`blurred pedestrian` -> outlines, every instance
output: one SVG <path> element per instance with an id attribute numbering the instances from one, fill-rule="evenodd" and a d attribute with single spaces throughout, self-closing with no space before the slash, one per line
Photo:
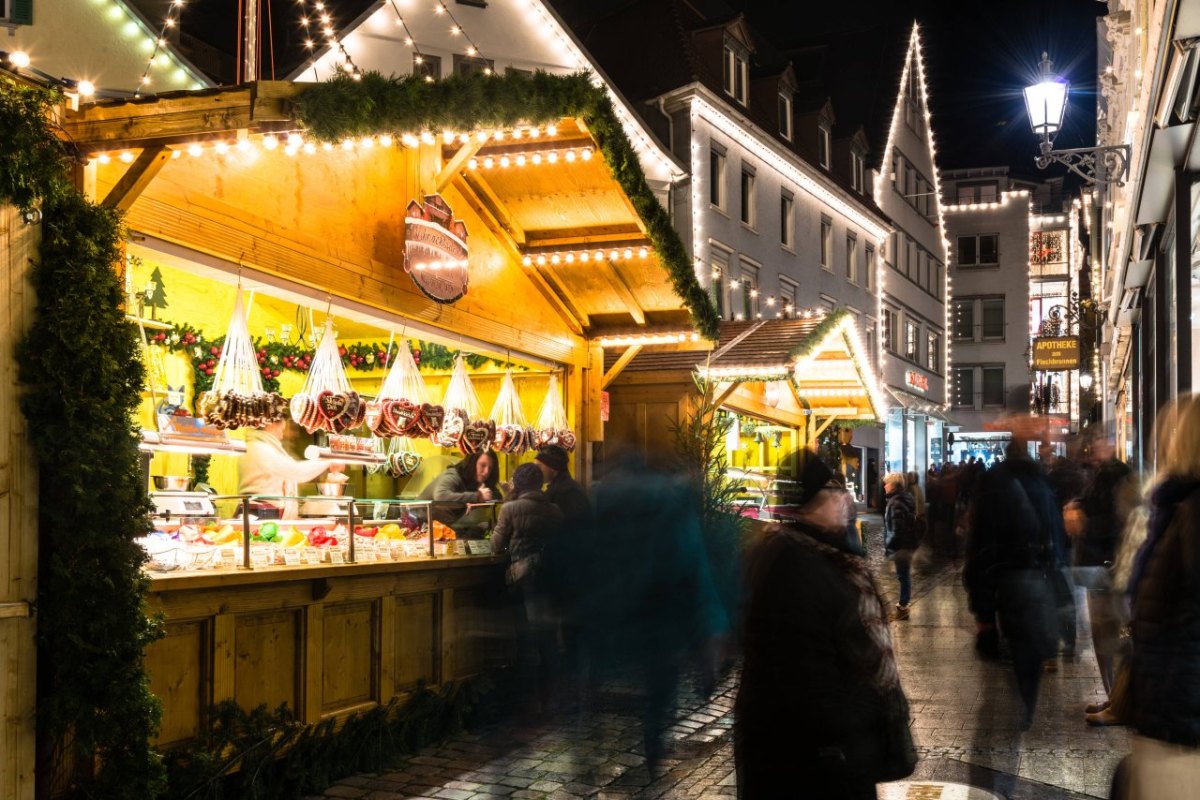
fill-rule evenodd
<path id="1" fill-rule="evenodd" d="M 558 632 L 561 610 L 556 598 L 549 588 L 550 581 L 545 556 L 553 540 L 562 535 L 563 514 L 558 507 L 548 501 L 542 491 L 543 477 L 541 470 L 533 464 L 523 464 L 513 472 L 511 498 L 502 505 L 492 537 L 493 552 L 509 554 L 506 580 L 511 589 L 521 595 L 524 610 L 523 639 L 526 645 L 526 660 L 537 662 L 536 681 L 537 712 L 544 713 L 553 710 L 558 679 L 560 659 Z"/>
<path id="2" fill-rule="evenodd" d="M 847 483 L 845 475 L 835 470 L 833 480 L 841 490 L 841 497 L 845 510 L 847 521 L 847 546 L 850 551 L 860 555 L 866 555 L 866 545 L 865 538 L 859 530 L 857 509 L 852 495 L 847 488 Z"/>
<path id="3" fill-rule="evenodd" d="M 908 704 L 900 683 L 884 606 L 864 558 L 846 549 L 845 506 L 828 467 L 811 455 L 804 458 L 797 517 L 786 526 L 775 525 L 749 556 L 743 621 L 744 665 L 735 707 L 735 757 L 739 798 L 744 800 L 801 799 L 874 800 L 877 784 L 911 775 L 916 759 L 909 727 Z"/>
<path id="4" fill-rule="evenodd" d="M 1170 800 L 1195 797 L 1200 780 L 1200 395 L 1180 396 L 1173 405 L 1159 412 L 1165 435 L 1159 435 L 1156 480 L 1149 499 L 1147 537 L 1134 562 L 1129 588 L 1132 601 L 1131 711 L 1136 732 L 1132 753 L 1119 769 L 1113 797 Z"/>
<path id="5" fill-rule="evenodd" d="M 896 576 L 899 583 L 899 602 L 889 615 L 894 620 L 905 620 L 909 618 L 912 589 L 912 557 L 919 544 L 919 536 L 917 528 L 916 503 L 913 496 L 907 489 L 905 473 L 893 472 L 884 477 L 886 503 L 884 512 L 885 534 L 885 552 L 888 558 L 893 561 Z"/>
<path id="6" fill-rule="evenodd" d="M 1016 437 L 1007 447 L 1007 458 L 983 476 L 972 505 L 963 578 L 977 626 L 976 648 L 987 657 L 998 657 L 1000 631 L 1011 649 L 1018 690 L 1024 705 L 1026 729 L 1032 724 L 1044 663 L 1056 656 L 1059 641 L 1058 596 L 1057 583 L 1062 572 L 1065 534 L 1060 506 L 1048 481 L 1029 456 L 1025 441 Z"/>
<path id="7" fill-rule="evenodd" d="M 644 682 L 643 742 L 647 768 L 652 778 L 664 754 L 662 735 L 673 709 L 680 674 L 694 663 L 702 668 L 705 685 L 712 686 L 729 620 L 717 593 L 700 528 L 700 496 L 684 476 L 650 465 L 638 454 L 626 453 L 615 462 L 594 489 L 596 528 L 606 545 L 595 554 L 603 580 L 587 598 L 588 621 L 611 646 L 613 656 L 628 658 L 640 667 Z"/>

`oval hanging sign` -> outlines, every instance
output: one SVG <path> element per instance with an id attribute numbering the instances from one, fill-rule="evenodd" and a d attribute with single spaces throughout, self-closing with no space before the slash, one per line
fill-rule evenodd
<path id="1" fill-rule="evenodd" d="M 413 200 L 407 207 L 404 229 L 405 235 L 404 267 L 420 290 L 429 298 L 440 303 L 453 303 L 466 294 L 468 283 L 468 260 L 467 231 L 464 223 L 454 217 L 452 210 L 440 195 L 425 195 L 423 203 Z"/>

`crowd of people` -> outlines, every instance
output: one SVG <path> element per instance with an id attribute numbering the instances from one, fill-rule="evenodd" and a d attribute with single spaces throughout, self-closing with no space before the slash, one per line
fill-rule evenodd
<path id="1" fill-rule="evenodd" d="M 664 755 L 661 732 L 671 721 L 671 706 L 681 673 L 698 666 L 710 684 L 716 669 L 740 654 L 742 673 L 735 709 L 735 754 L 741 798 L 870 798 L 877 784 L 910 775 L 916 765 L 909 711 L 892 645 L 891 626 L 909 618 L 913 596 L 913 555 L 923 547 L 960 563 L 979 658 L 1011 663 L 1024 728 L 1033 725 L 1043 675 L 1076 653 L 1077 596 L 1084 599 L 1106 701 L 1079 710 L 1091 725 L 1129 725 L 1135 731 L 1133 751 L 1114 777 L 1113 798 L 1183 798 L 1200 777 L 1200 396 L 1185 396 L 1159 414 L 1155 473 L 1144 481 L 1116 456 L 1112 443 L 1096 437 L 1069 458 L 1043 448 L 1035 459 L 1019 432 L 992 466 L 975 461 L 938 466 L 923 477 L 897 472 L 882 476 L 883 546 L 899 587 L 898 602 L 889 609 L 870 570 L 844 480 L 807 450 L 795 456 L 801 467 L 793 516 L 773 523 L 745 549 L 739 602 L 730 603 L 728 587 L 718 588 L 704 535 L 697 489 L 682 474 L 629 455 L 610 465 L 589 496 L 569 475 L 566 452 L 544 447 L 534 462 L 516 469 L 492 537 L 495 551 L 509 554 L 508 580 L 523 614 L 524 647 L 537 664 L 538 707 L 551 709 L 580 703 L 591 669 L 613 654 L 639 669 L 644 683 L 645 756 L 652 775 Z M 493 473 L 490 464 L 476 460 L 445 480 L 481 498 Z"/>

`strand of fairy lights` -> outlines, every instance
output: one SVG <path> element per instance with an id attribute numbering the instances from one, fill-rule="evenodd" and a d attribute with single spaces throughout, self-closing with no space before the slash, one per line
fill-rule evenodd
<path id="1" fill-rule="evenodd" d="M 551 165 L 555 164 L 560 160 L 570 163 L 580 160 L 585 162 L 591 160 L 594 154 L 593 147 L 584 147 L 577 152 L 574 148 L 565 150 L 560 156 L 559 152 L 554 150 L 544 151 L 536 151 L 529 153 L 508 153 L 497 156 L 486 155 L 481 158 L 476 157 L 470 158 L 467 165 L 469 170 L 500 168 L 532 166 L 538 166 L 544 164 Z"/>
<path id="2" fill-rule="evenodd" d="M 158 35 L 155 39 L 152 51 L 144 71 L 140 79 L 139 84 L 134 93 L 135 97 L 140 96 L 143 89 L 151 83 L 150 71 L 155 64 L 159 53 L 167 44 L 166 36 L 167 31 L 176 27 L 182 10 L 185 5 L 185 0 L 171 0 L 161 28 Z"/>
<path id="3" fill-rule="evenodd" d="M 313 5 L 313 15 L 319 21 L 321 33 L 325 38 L 325 45 L 331 49 L 337 50 L 344 60 L 336 69 L 344 71 L 355 80 L 361 80 L 362 72 L 355 63 L 342 42 L 338 39 L 333 24 L 334 20 L 327 4 L 324 0 L 314 0 Z M 309 15 L 308 0 L 297 0 L 301 10 L 300 26 L 307 32 L 312 21 Z M 310 36 L 304 42 L 305 47 L 311 51 L 316 48 L 316 41 Z"/>
<path id="4" fill-rule="evenodd" d="M 433 12 L 436 16 L 444 15 L 448 16 L 452 24 L 450 31 L 451 36 L 462 36 L 467 42 L 466 54 L 473 58 L 483 58 L 478 47 L 475 42 L 467 33 L 444 2 L 438 0 Z M 484 66 L 483 73 L 487 75 L 493 74 L 490 66 Z"/>
<path id="5" fill-rule="evenodd" d="M 606 261 L 632 260 L 635 256 L 640 259 L 646 259 L 650 253 L 649 249 L 643 245 L 637 248 L 627 247 L 608 250 L 601 248 L 578 249 L 569 251 L 562 251 L 550 253 L 525 254 L 522 259 L 522 263 L 526 266 L 539 265 L 537 266 L 551 265 L 595 262 L 600 263 Z"/>
<path id="6" fill-rule="evenodd" d="M 405 45 L 412 48 L 414 52 L 414 62 L 419 65 L 424 63 L 425 55 L 421 50 L 398 7 L 395 0 L 388 1 L 396 16 L 396 24 L 402 28 L 405 36 L 404 41 Z M 434 78 L 430 75 L 426 75 L 424 79 L 428 82 L 433 82 Z"/>

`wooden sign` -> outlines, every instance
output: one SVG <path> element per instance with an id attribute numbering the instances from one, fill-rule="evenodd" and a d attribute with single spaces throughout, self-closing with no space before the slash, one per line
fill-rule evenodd
<path id="1" fill-rule="evenodd" d="M 426 195 L 422 204 L 414 200 L 408 205 L 404 224 L 405 244 L 404 269 L 423 293 L 435 302 L 452 304 L 466 294 L 468 282 L 468 254 L 466 225 L 460 220 L 455 219 L 451 208 L 440 195 Z"/>
<path id="2" fill-rule="evenodd" d="M 1042 371 L 1065 371 L 1080 368 L 1080 342 L 1078 336 L 1060 336 L 1058 337 L 1038 337 L 1033 340 L 1032 359 L 1032 369 Z"/>

